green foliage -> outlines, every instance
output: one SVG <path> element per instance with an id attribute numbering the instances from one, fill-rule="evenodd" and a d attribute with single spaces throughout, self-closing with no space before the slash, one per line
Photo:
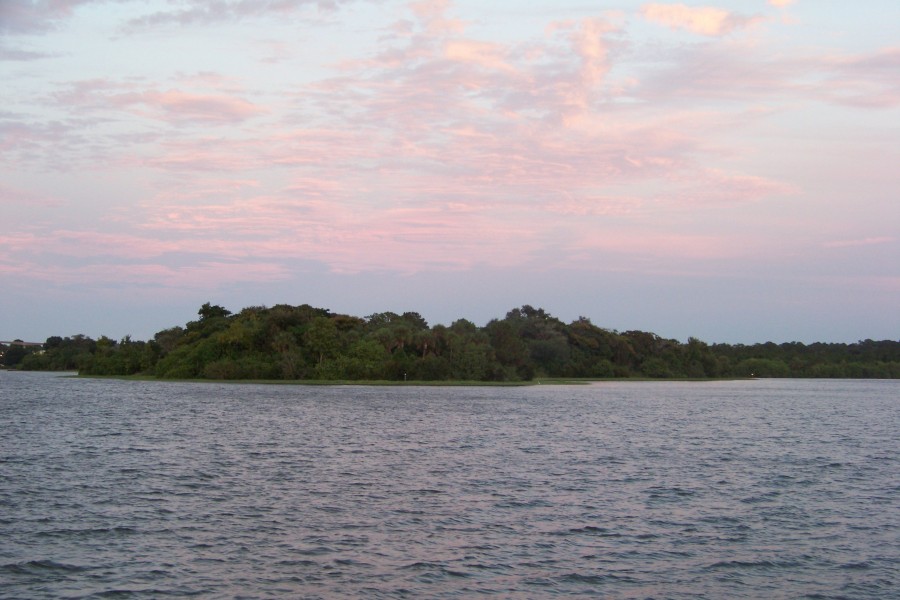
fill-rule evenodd
<path id="1" fill-rule="evenodd" d="M 202 321 L 210 319 L 221 318 L 226 317 L 232 313 L 219 305 L 212 305 L 208 302 L 199 308 L 198 314 Z"/>
<path id="2" fill-rule="evenodd" d="M 33 352 L 24 357 L 20 367 L 25 370 L 50 370 L 54 371 L 79 370 L 89 364 L 98 344 L 92 339 L 80 334 L 70 337 L 52 336 L 45 341 L 43 352 Z"/>
<path id="3" fill-rule="evenodd" d="M 669 378 L 674 377 L 674 373 L 667 362 L 661 358 L 653 356 L 644 360 L 641 366 L 641 373 L 645 376 L 655 378 Z"/>
<path id="4" fill-rule="evenodd" d="M 21 340 L 17 340 L 11 344 L 0 347 L 0 354 L 2 354 L 2 360 L 0 364 L 6 367 L 17 367 L 21 365 L 26 358 L 34 353 L 36 349 L 20 344 Z"/>
<path id="5" fill-rule="evenodd" d="M 693 337 L 684 343 L 641 331 L 616 332 L 598 327 L 583 317 L 567 324 L 541 309 L 527 305 L 510 310 L 503 319 L 493 319 L 482 328 L 465 319 L 432 327 L 417 313 L 376 313 L 364 318 L 339 314 L 305 304 L 300 306 L 248 307 L 236 314 L 206 302 L 198 312 L 198 320 L 160 331 L 148 342 L 121 339 L 53 336 L 40 348 L 11 345 L 1 349 L 5 366 L 52 370 L 77 369 L 84 374 L 105 375 L 149 374 L 164 378 L 327 380 L 526 381 L 536 377 L 589 378 L 620 377 L 678 378 L 731 377 L 819 377 L 900 378 L 900 342 L 864 340 L 854 344 L 803 344 L 709 345 Z"/>
<path id="6" fill-rule="evenodd" d="M 159 357 L 158 345 L 141 341 L 135 342 L 128 335 L 119 343 L 103 335 L 96 343 L 95 351 L 80 369 L 81 373 L 95 375 L 130 375 L 147 372 L 155 365 Z"/>

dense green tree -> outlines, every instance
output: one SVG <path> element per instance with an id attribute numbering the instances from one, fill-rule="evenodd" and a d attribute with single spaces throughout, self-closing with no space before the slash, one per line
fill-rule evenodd
<path id="1" fill-rule="evenodd" d="M 3 348 L 3 360 L 2 364 L 7 367 L 18 367 L 28 355 L 35 351 L 33 348 L 29 348 L 22 344 L 22 340 L 15 340 L 14 342 Z"/>
<path id="2" fill-rule="evenodd" d="M 316 317 L 312 322 L 305 334 L 305 340 L 306 346 L 315 357 L 317 364 L 322 364 L 326 359 L 330 359 L 337 356 L 340 345 L 338 334 L 338 329 L 334 320 L 328 317 Z"/>
<path id="3" fill-rule="evenodd" d="M 641 365 L 641 373 L 647 377 L 660 378 L 670 378 L 675 375 L 669 364 L 661 358 L 656 356 L 651 356 L 644 359 Z"/>
<path id="4" fill-rule="evenodd" d="M 186 331 L 181 326 L 176 326 L 156 333 L 153 339 L 157 345 L 161 356 L 164 356 L 173 350 L 181 341 Z"/>
<path id="5" fill-rule="evenodd" d="M 304 376 L 305 370 L 305 361 L 298 342 L 297 336 L 290 331 L 276 330 L 272 340 L 272 348 L 275 354 L 276 361 L 280 369 L 281 377 L 285 379 L 298 379 Z"/>
<path id="6" fill-rule="evenodd" d="M 208 302 L 201 306 L 198 312 L 201 320 L 227 317 L 231 312 L 224 308 L 218 305 L 212 305 Z"/>
<path id="7" fill-rule="evenodd" d="M 774 377 L 900 377 L 900 342 L 864 340 L 853 344 L 764 343 L 751 345 L 708 344 L 693 337 L 684 343 L 639 330 L 620 332 L 601 328 L 582 317 L 567 325 L 545 310 L 527 305 L 510 310 L 503 319 L 493 319 L 482 328 L 465 319 L 431 327 L 418 312 L 377 312 L 364 319 L 306 305 L 249 306 L 236 314 L 207 302 L 198 310 L 198 320 L 160 331 L 148 342 L 132 340 L 129 335 L 118 342 L 104 336 L 96 341 L 83 335 L 70 337 L 50 336 L 40 349 L 13 344 L 3 349 L 3 366 L 27 369 L 77 369 L 86 374 L 124 375 L 144 372 L 167 378 L 252 379 L 297 379 L 528 380 L 537 377 Z"/>
<path id="8" fill-rule="evenodd" d="M 508 319 L 502 321 L 495 319 L 487 324 L 485 328 L 490 343 L 494 350 L 496 359 L 501 369 L 502 380 L 531 380 L 534 375 L 534 365 L 528 345 L 521 335 L 518 327 Z"/>
<path id="9" fill-rule="evenodd" d="M 21 368 L 25 370 L 77 370 L 82 368 L 91 360 L 93 353 L 96 349 L 96 342 L 92 339 L 80 334 L 70 337 L 51 336 L 44 344 L 41 351 L 32 347 L 31 352 L 25 355 L 20 364 Z"/>

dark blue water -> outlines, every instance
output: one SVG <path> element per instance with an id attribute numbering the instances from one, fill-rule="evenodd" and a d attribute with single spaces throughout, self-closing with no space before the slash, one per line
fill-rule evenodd
<path id="1" fill-rule="evenodd" d="M 0 372 L 0 596 L 7 598 L 153 598 L 183 596 L 222 598 L 429 598 L 594 596 L 602 598 L 896 598 L 900 593 L 900 382 L 783 380 L 700 383 L 622 383 L 514 388 L 318 387 L 131 382 L 64 378 L 47 374 Z"/>

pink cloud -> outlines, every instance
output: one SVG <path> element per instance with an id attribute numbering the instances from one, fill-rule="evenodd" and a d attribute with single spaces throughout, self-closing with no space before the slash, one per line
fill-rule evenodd
<path id="1" fill-rule="evenodd" d="M 0 260 L 0 273 L 14 273 L 23 279 L 40 281 L 53 285 L 104 285 L 117 287 L 130 284 L 142 286 L 162 285 L 203 289 L 227 283 L 275 281 L 284 278 L 288 272 L 283 258 L 265 250 L 267 244 L 263 239 L 252 242 L 222 238 L 234 234 L 227 227 L 213 237 L 167 235 L 168 239 L 152 236 L 127 233 L 117 234 L 85 230 L 59 230 L 0 236 L 0 244 L 5 250 L 4 264 Z M 58 261 L 48 257 L 64 257 Z"/>
<path id="2" fill-rule="evenodd" d="M 870 237 L 858 239 L 842 240 L 827 242 L 823 245 L 828 248 L 841 248 L 878 245 L 889 244 L 895 242 L 896 238 L 888 236 L 879 236 L 877 237 Z"/>
<path id="3" fill-rule="evenodd" d="M 464 269 L 477 265 L 508 266 L 520 265 L 538 257 L 549 240 L 545 235 L 561 226 L 578 230 L 589 225 L 584 219 L 646 212 L 638 198 L 573 197 L 533 208 L 557 215 L 551 221 L 532 217 L 527 205 L 486 205 L 475 197 L 472 202 L 432 202 L 389 206 L 367 206 L 361 198 L 332 201 L 346 194 L 327 181 L 300 181 L 276 194 L 216 205 L 206 204 L 197 206 L 156 204 L 146 207 L 157 216 L 146 226 L 177 238 L 174 251 L 196 253 L 210 252 L 238 260 L 249 256 L 277 261 L 301 259 L 320 261 L 339 273 L 383 269 L 413 272 L 423 269 Z M 712 243 L 720 237 L 690 236 L 683 238 L 670 237 L 656 245 L 649 243 L 656 237 L 637 239 L 615 237 L 573 246 L 568 252 L 573 260 L 583 251 L 614 251 L 621 254 L 672 254 L 661 246 L 677 240 L 680 245 L 676 255 L 699 256 L 711 251 Z M 719 184 L 726 176 L 718 175 Z"/>
<path id="4" fill-rule="evenodd" d="M 214 289 L 225 283 L 262 283 L 283 280 L 289 276 L 289 272 L 284 266 L 271 262 L 248 260 L 237 261 L 215 260 L 199 260 L 186 265 L 147 264 L 139 265 L 94 265 L 76 270 L 83 280 L 104 281 L 117 286 L 123 283 L 128 283 L 140 286 L 163 285 L 189 289 L 207 290 Z"/>
<path id="5" fill-rule="evenodd" d="M 0 205 L 5 204 L 7 210 L 11 208 L 24 205 L 27 206 L 39 206 L 49 208 L 59 208 L 67 203 L 54 195 L 49 195 L 11 187 L 0 184 Z"/>
<path id="6" fill-rule="evenodd" d="M 566 119 L 592 111 L 599 95 L 599 85 L 603 82 L 611 67 L 608 57 L 610 42 L 606 39 L 608 34 L 617 30 L 615 26 L 605 19 L 599 18 L 591 18 L 576 22 L 555 23 L 548 31 L 553 34 L 567 35 L 567 52 L 578 60 L 578 65 L 568 65 L 568 58 L 564 59 L 559 55 L 554 75 L 542 65 L 527 62 L 527 78 L 519 83 L 519 88 L 526 93 L 532 89 L 549 91 L 547 100 L 559 102 L 560 106 L 554 108 L 554 112 L 558 112 Z M 546 52 L 539 53 L 541 57 L 553 57 L 560 50 L 548 48 Z"/>
<path id="7" fill-rule="evenodd" d="M 646 19 L 666 26 L 672 29 L 683 29 L 697 34 L 709 36 L 719 36 L 727 34 L 735 30 L 747 27 L 760 21 L 760 17 L 746 17 L 715 7 L 690 7 L 683 4 L 654 4 L 643 5 L 641 12 Z"/>
<path id="8" fill-rule="evenodd" d="M 258 159 L 251 155 L 241 155 L 233 151 L 233 146 L 228 144 L 217 144 L 217 140 L 208 139 L 206 145 L 202 139 L 189 142 L 173 142 L 165 144 L 157 150 L 157 156 L 146 158 L 139 158 L 133 159 L 141 165 L 149 166 L 169 173 L 215 171 L 243 171 L 248 170 L 259 163 Z"/>
<path id="9" fill-rule="evenodd" d="M 415 2 L 411 2 L 409 6 L 414 15 L 425 25 L 426 32 L 428 36 L 442 36 L 448 34 L 458 34 L 463 32 L 466 24 L 463 21 L 446 17 L 445 13 L 451 8 L 452 4 L 451 0 L 420 0 Z"/>
<path id="10" fill-rule="evenodd" d="M 581 74 L 585 85 L 590 86 L 599 83 L 611 68 L 608 59 L 608 43 L 605 38 L 607 34 L 617 29 L 605 19 L 583 19 L 581 28 L 573 34 L 573 42 L 581 61 Z"/>
<path id="11" fill-rule="evenodd" d="M 187 265 L 178 265 L 151 263 L 135 264 L 100 263 L 77 266 L 58 266 L 34 263 L 28 266 L 28 270 L 12 271 L 22 277 L 43 283 L 44 287 L 64 287 L 68 286 L 87 287 L 93 289 L 131 287 L 157 289 L 171 287 L 180 289 L 213 290 L 224 284 L 239 283 L 263 283 L 282 280 L 289 276 L 289 271 L 281 265 L 269 262 L 253 261 L 230 262 L 226 261 L 197 261 Z M 4 272 L 0 265 L 0 273 Z"/>
<path id="12" fill-rule="evenodd" d="M 372 60 L 347 63 L 342 66 L 348 71 L 367 69 L 377 74 L 369 81 L 383 85 L 378 95 L 385 101 L 391 98 L 387 92 L 403 92 L 405 106 L 412 102 L 421 105 L 424 98 L 433 98 L 436 107 L 459 100 L 461 91 L 472 95 L 471 101 L 491 104 L 511 115 L 523 109 L 554 118 L 564 118 L 587 110 L 596 99 L 598 88 L 609 69 L 607 33 L 617 30 L 604 19 L 585 19 L 579 22 L 558 23 L 548 29 L 548 37 L 539 44 L 501 44 L 473 39 L 465 35 L 466 24 L 443 16 L 448 2 L 428 2 L 420 6 L 420 21 L 411 25 L 405 23 L 402 33 L 387 39 L 397 43 L 382 50 Z M 332 86 L 353 80 L 358 85 L 359 80 L 348 77 L 329 81 Z M 331 87 L 328 98 L 333 98 L 335 90 Z"/>
<path id="13" fill-rule="evenodd" d="M 86 230 L 54 230 L 34 239 L 30 252 L 37 254 L 46 254 L 50 253 L 79 258 L 114 257 L 121 259 L 149 259 L 175 250 L 179 247 L 171 242 L 128 234 L 110 233 Z"/>
<path id="14" fill-rule="evenodd" d="M 472 40 L 451 40 L 446 43 L 445 50 L 445 57 L 451 61 L 467 62 L 489 70 L 510 71 L 515 70 L 506 60 L 503 54 L 505 50 L 501 45 L 494 43 L 481 42 Z"/>
<path id="15" fill-rule="evenodd" d="M 29 165 L 40 164 L 50 169 L 67 170 L 80 163 L 87 154 L 98 151 L 103 142 L 97 139 L 87 139 L 81 128 L 90 122 L 87 118 L 82 122 L 67 120 L 34 121 L 28 114 L 0 114 L 0 162 L 9 165 Z"/>
<path id="16" fill-rule="evenodd" d="M 30 232 L 15 232 L 5 235 L 0 235 L 0 247 L 5 248 L 4 258 L 8 258 L 11 254 L 29 250 L 38 246 L 43 241 L 37 234 Z"/>
<path id="17" fill-rule="evenodd" d="M 142 117 L 184 125 L 189 123 L 218 124 L 238 123 L 267 112 L 266 110 L 242 98 L 226 93 L 196 93 L 175 89 L 162 90 L 140 88 L 138 84 L 130 82 L 126 83 L 99 79 L 76 82 L 54 96 L 55 103 L 67 106 L 77 106 L 80 110 L 103 111 L 123 110 Z M 209 83 L 210 74 L 196 79 L 199 84 Z"/>
<path id="18" fill-rule="evenodd" d="M 546 255 L 560 261 L 591 262 L 610 255 L 651 261 L 728 255 L 729 236 L 693 232 L 683 223 L 685 214 L 798 194 L 796 187 L 759 173 L 740 158 L 745 149 L 731 137 L 750 130 L 753 120 L 773 113 L 768 103 L 810 94 L 808 74 L 851 88 L 863 81 L 887 87 L 896 58 L 892 52 L 843 59 L 779 58 L 748 45 L 714 40 L 668 52 L 672 64 L 655 73 L 641 66 L 627 80 L 615 74 L 623 58 L 622 30 L 609 18 L 553 23 L 542 37 L 524 42 L 485 41 L 469 34 L 466 23 L 448 17 L 448 2 L 423 2 L 412 7 L 416 20 L 404 20 L 369 58 L 343 64 L 338 77 L 283 90 L 288 113 L 269 113 L 278 125 L 254 118 L 268 110 L 245 99 L 241 81 L 213 73 L 180 74 L 166 83 L 99 80 L 76 82 L 55 98 L 55 106 L 92 119 L 82 139 L 115 147 L 116 140 L 92 127 L 95 121 L 138 115 L 150 121 L 147 140 L 132 139 L 119 150 L 116 163 L 138 171 L 152 183 L 129 190 L 137 207 L 115 213 L 117 233 L 55 231 L 51 242 L 17 238 L 17 252 L 34 251 L 83 259 L 99 272 L 120 261 L 154 281 L 184 281 L 185 273 L 217 275 L 221 282 L 248 281 L 251 274 L 233 265 L 252 265 L 271 281 L 302 261 L 317 261 L 335 271 L 451 269 L 528 265 Z M 682 219 L 665 231 L 615 235 L 602 233 L 609 221 L 650 224 L 660 213 Z M 738 27 L 727 12 L 711 30 L 721 34 Z M 158 138 L 156 120 L 177 125 Z"/>
<path id="19" fill-rule="evenodd" d="M 339 234 L 335 239 L 341 242 L 331 248 L 327 257 L 323 256 L 331 268 L 339 272 L 356 272 L 370 270 L 390 270 L 410 273 L 430 269 L 467 269 L 479 265 L 502 267 L 519 265 L 527 261 L 539 251 L 541 245 L 530 223 L 518 223 L 514 220 L 505 221 L 489 213 L 445 206 L 399 207 L 366 215 L 354 224 L 354 230 Z"/>
<path id="20" fill-rule="evenodd" d="M 412 272 L 428 266 L 439 268 L 461 268 L 481 263 L 510 264 L 522 259 L 523 247 L 519 240 L 531 226 L 501 224 L 496 215 L 461 202 L 431 203 L 420 205 L 368 206 L 364 198 L 351 197 L 331 180 L 299 179 L 276 193 L 196 205 L 168 202 L 161 198 L 146 206 L 147 217 L 141 219 L 145 236 L 164 235 L 171 240 L 159 248 L 173 255 L 185 253 L 197 255 L 208 253 L 240 260 L 251 256 L 275 261 L 310 260 L 320 261 L 336 271 L 345 272 L 384 268 Z"/>
<path id="21" fill-rule="evenodd" d="M 157 203 L 147 207 L 151 217 L 143 224 L 144 228 L 168 232 L 197 233 L 209 232 L 224 241 L 232 239 L 249 243 L 282 235 L 301 238 L 328 230 L 338 229 L 351 218 L 351 212 L 339 204 L 301 198 L 258 196 L 247 200 L 235 200 L 212 204 L 190 205 L 169 203 L 165 204 Z"/>
<path id="22" fill-rule="evenodd" d="M 632 260 L 610 261 L 610 264 L 629 265 L 632 269 L 643 262 L 642 268 L 648 269 L 659 268 L 664 264 L 686 259 L 695 260 L 733 258 L 747 254 L 748 244 L 738 243 L 734 236 L 697 234 L 670 232 L 624 231 L 603 231 L 597 232 L 585 231 L 573 236 L 569 242 L 573 256 L 581 255 L 583 261 L 596 260 L 597 251 Z"/>
<path id="23" fill-rule="evenodd" d="M 822 67 L 824 81 L 819 87 L 819 91 L 832 101 L 837 103 L 866 108 L 890 108 L 900 105 L 900 78 L 896 77 L 900 69 L 900 48 L 887 48 L 869 54 L 826 59 Z"/>
<path id="24" fill-rule="evenodd" d="M 238 173 L 256 169 L 281 169 L 285 171 L 307 168 L 325 169 L 334 173 L 341 171 L 344 177 L 348 176 L 346 168 L 357 169 L 362 161 L 386 160 L 383 149 L 377 146 L 379 135 L 370 130 L 297 128 L 289 130 L 286 124 L 284 130 L 265 135 L 255 135 L 251 132 L 244 135 L 186 137 L 167 141 L 157 146 L 153 156 L 137 159 L 140 165 L 146 165 L 167 173 L 180 173 L 224 171 Z"/>
<path id="25" fill-rule="evenodd" d="M 160 111 L 166 118 L 180 121 L 187 120 L 197 120 L 211 122 L 229 122 L 242 121 L 265 112 L 260 108 L 244 99 L 225 96 L 192 94 L 176 90 L 170 90 L 163 92 L 145 92 L 140 99 L 140 103 L 152 110 Z"/>
<path id="26" fill-rule="evenodd" d="M 706 168 L 682 174 L 675 179 L 683 184 L 657 198 L 659 201 L 676 204 L 681 207 L 694 209 L 700 205 L 739 204 L 758 201 L 771 196 L 794 196 L 801 192 L 796 186 L 759 176 L 727 173 L 720 170 Z"/>
<path id="27" fill-rule="evenodd" d="M 344 65 L 349 74 L 305 89 L 298 99 L 306 109 L 321 101 L 321 116 L 311 126 L 292 124 L 271 136 L 187 139 L 170 142 L 147 164 L 192 178 L 200 171 L 209 182 L 178 192 L 178 178 L 145 206 L 147 215 L 140 227 L 151 236 L 156 231 L 180 239 L 179 252 L 200 252 L 200 246 L 230 257 L 248 256 L 318 260 L 341 272 L 371 269 L 463 268 L 477 264 L 508 265 L 530 261 L 549 241 L 543 229 L 548 217 L 565 228 L 581 220 L 646 213 L 653 203 L 677 208 L 750 201 L 791 191 L 789 186 L 750 174 L 726 173 L 698 168 L 695 156 L 704 152 L 694 133 L 722 116 L 694 112 L 604 114 L 599 89 L 607 79 L 611 61 L 607 36 L 616 29 L 606 21 L 588 20 L 554 26 L 541 50 L 470 39 L 462 26 L 412 27 L 392 51 L 364 64 Z M 236 180 L 260 168 L 277 169 L 292 183 L 231 190 L 215 184 L 217 170 Z M 670 190 L 666 195 L 618 193 L 610 190 L 639 182 Z M 430 21 L 441 18 L 441 3 L 421 7 Z M 202 236 L 202 244 L 189 244 L 186 236 Z"/>
<path id="28" fill-rule="evenodd" d="M 900 67 L 900 48 L 887 48 L 867 54 L 822 56 L 797 54 L 790 57 L 762 50 L 753 45 L 709 43 L 675 50 L 670 56 L 670 62 L 645 73 L 639 84 L 628 89 L 634 97 L 653 103 L 669 103 L 679 98 L 711 105 L 727 100 L 746 104 L 752 101 L 786 103 L 799 100 L 831 103 L 861 108 L 889 108 L 900 104 L 900 82 L 895 74 Z"/>
<path id="29" fill-rule="evenodd" d="M 632 214 L 641 210 L 645 204 L 645 200 L 638 196 L 593 196 L 587 195 L 575 198 L 566 192 L 556 203 L 552 201 L 545 206 L 545 210 L 552 213 L 558 213 L 564 215 L 587 216 L 619 216 Z"/>

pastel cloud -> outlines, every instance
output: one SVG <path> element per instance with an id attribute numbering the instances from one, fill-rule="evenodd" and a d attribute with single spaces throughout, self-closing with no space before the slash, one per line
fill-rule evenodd
<path id="1" fill-rule="evenodd" d="M 71 17 L 74 11 L 78 6 L 90 3 L 97 0 L 1 0 L 0 5 L 0 33 L 16 34 L 44 32 L 56 26 L 63 21 Z"/>
<path id="2" fill-rule="evenodd" d="M 176 178 L 143 206 L 142 236 L 165 232 L 177 242 L 167 251 L 194 257 L 210 250 L 236 260 L 253 255 L 278 263 L 289 258 L 321 261 L 335 271 L 461 269 L 480 264 L 502 267 L 534 261 L 548 244 L 563 248 L 555 233 L 583 221 L 613 216 L 643 218 L 653 206 L 684 207 L 743 203 L 795 192 L 790 186 L 755 175 L 700 168 L 694 157 L 704 152 L 693 131 L 709 125 L 707 117 L 688 118 L 694 112 L 606 116 L 600 108 L 610 101 L 610 35 L 619 29 L 604 18 L 555 23 L 542 41 L 524 45 L 482 41 L 467 35 L 465 25 L 446 16 L 447 2 L 417 4 L 419 19 L 390 40 L 392 46 L 367 61 L 344 65 L 342 75 L 303 89 L 296 97 L 297 107 L 317 118 L 300 126 L 287 121 L 278 132 L 251 129 L 226 137 L 186 137 L 165 142 L 143 163 Z M 167 110 L 163 93 L 135 90 L 112 91 L 104 102 L 132 110 Z M 288 185 L 253 180 L 253 184 L 236 184 L 262 169 L 277 169 Z M 628 243 L 616 236 L 604 244 L 619 243 L 624 253 L 658 246 Z M 660 190 L 652 195 L 631 193 L 628 187 L 639 183 Z M 175 95 L 169 104 L 188 114 Z M 577 255 L 590 245 L 560 251 Z"/>
<path id="3" fill-rule="evenodd" d="M 149 92 L 142 94 L 136 101 L 153 110 L 159 111 L 167 117 L 179 120 L 198 120 L 216 122 L 228 122 L 241 121 L 264 112 L 261 108 L 241 98 L 225 96 L 193 94 L 177 90 L 169 90 L 162 92 Z"/>
<path id="4" fill-rule="evenodd" d="M 692 7 L 682 4 L 660 4 L 654 3 L 645 5 L 640 9 L 644 17 L 649 20 L 666 26 L 672 29 L 681 29 L 705 36 L 720 36 L 748 26 L 759 21 L 759 17 L 747 17 L 715 7 Z"/>
<path id="5" fill-rule="evenodd" d="M 9 47 L 0 41 L 0 61 L 33 61 L 51 58 L 55 56 L 54 54 L 29 50 L 22 48 Z"/>
<path id="6" fill-rule="evenodd" d="M 733 258 L 742 257 L 741 244 L 736 244 L 734 238 L 721 235 L 712 235 L 684 234 L 661 232 L 630 232 L 585 232 L 582 237 L 570 241 L 572 248 L 590 252 L 585 255 L 588 260 L 599 250 L 614 255 L 626 255 L 645 260 L 649 258 L 659 261 L 660 257 L 677 260 L 690 259 L 720 259 L 726 257 Z M 619 264 L 634 264 L 627 262 Z M 660 266 L 665 263 L 659 262 Z"/>
<path id="7" fill-rule="evenodd" d="M 450 40 L 445 47 L 445 55 L 447 59 L 453 61 L 468 62 L 486 69 L 506 71 L 513 70 L 512 66 L 508 64 L 503 55 L 503 47 L 499 44 L 467 40 Z"/>
<path id="8" fill-rule="evenodd" d="M 177 89 L 142 89 L 136 84 L 102 80 L 88 80 L 75 83 L 65 90 L 56 94 L 56 100 L 61 103 L 78 106 L 90 110 L 127 110 L 139 116 L 182 124 L 198 121 L 210 124 L 239 122 L 264 113 L 264 109 L 242 98 L 226 93 L 195 93 Z"/>
<path id="9" fill-rule="evenodd" d="M 55 208 L 63 206 L 65 202 L 57 197 L 39 193 L 32 191 L 8 186 L 0 184 L 0 206 L 5 205 L 4 210 L 8 211 L 22 205 L 46 207 L 47 208 Z"/>
<path id="10" fill-rule="evenodd" d="M 647 70 L 641 81 L 629 88 L 628 94 L 652 103 L 680 101 L 715 105 L 724 101 L 748 102 L 755 99 L 762 106 L 771 106 L 773 102 L 792 102 L 829 103 L 865 108 L 890 108 L 900 103 L 900 80 L 894 75 L 900 67 L 900 49 L 891 47 L 860 54 L 842 54 L 826 55 L 797 53 L 791 56 L 741 44 L 705 44 L 675 49 L 666 60 Z"/>
<path id="11" fill-rule="evenodd" d="M 896 77 L 900 69 L 900 48 L 887 48 L 865 55 L 834 58 L 829 58 L 824 70 L 823 83 L 820 88 L 821 92 L 833 102 L 855 106 L 875 108 L 888 108 L 900 105 L 900 78 Z"/>
<path id="12" fill-rule="evenodd" d="M 132 264 L 117 262 L 100 262 L 92 264 L 54 266 L 36 262 L 11 265 L 7 270 L 0 262 L 0 272 L 22 276 L 41 282 L 45 290 L 56 288 L 83 288 L 87 283 L 94 289 L 120 289 L 124 287 L 147 289 L 209 290 L 225 282 L 234 283 L 262 283 L 282 280 L 289 276 L 289 271 L 282 266 L 271 263 L 248 261 L 199 260 L 187 265 L 154 263 Z"/>
<path id="13" fill-rule="evenodd" d="M 142 29 L 170 25 L 186 26 L 195 25 L 209 25 L 220 22 L 231 22 L 271 15 L 286 19 L 301 10 L 311 8 L 326 12 L 333 11 L 352 0 L 220 0 L 213 2 L 205 0 L 186 0 L 177 8 L 156 11 L 133 19 L 128 23 L 128 29 Z"/>
<path id="14" fill-rule="evenodd" d="M 880 236 L 876 237 L 869 237 L 858 239 L 840 240 L 827 242 L 823 245 L 827 248 L 841 248 L 865 246 L 870 246 L 888 244 L 895 242 L 896 238 L 889 236 Z"/>

